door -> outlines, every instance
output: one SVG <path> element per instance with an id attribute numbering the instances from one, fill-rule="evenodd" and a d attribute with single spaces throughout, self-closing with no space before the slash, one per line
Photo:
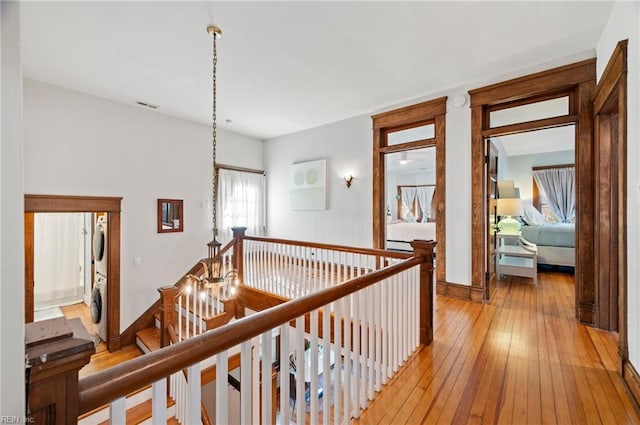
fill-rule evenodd
<path id="1" fill-rule="evenodd" d="M 487 216 L 488 220 L 486 230 L 487 251 L 486 280 L 484 297 L 485 301 L 490 300 L 497 282 L 496 269 L 496 232 L 497 216 L 496 212 L 497 206 L 496 196 L 497 194 L 498 172 L 498 150 L 490 139 L 486 139 L 486 146 L 485 167 L 487 177 L 486 198 Z"/>

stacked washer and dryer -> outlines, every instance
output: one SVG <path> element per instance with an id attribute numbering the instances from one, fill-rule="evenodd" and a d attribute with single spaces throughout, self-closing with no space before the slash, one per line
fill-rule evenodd
<path id="1" fill-rule="evenodd" d="M 92 292 L 90 308 L 93 321 L 96 325 L 99 337 L 105 342 L 107 339 L 107 279 L 108 259 L 107 242 L 108 244 L 107 231 L 107 213 L 100 215 L 96 214 L 96 218 L 93 241 L 94 265 L 94 286 Z"/>

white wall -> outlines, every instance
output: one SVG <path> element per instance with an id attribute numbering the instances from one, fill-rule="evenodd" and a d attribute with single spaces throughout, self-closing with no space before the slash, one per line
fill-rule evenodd
<path id="1" fill-rule="evenodd" d="M 121 331 L 125 328 L 158 297 L 156 289 L 161 286 L 175 283 L 197 260 L 206 256 L 206 243 L 211 240 L 211 130 L 208 126 L 143 109 L 134 105 L 125 105 L 28 79 L 24 79 L 24 158 L 25 193 L 40 194 L 122 196 L 121 236 Z M 261 141 L 219 130 L 217 158 L 220 163 L 258 169 L 263 169 Z M 184 199 L 184 233 L 157 234 L 157 198 Z M 141 257 L 142 265 L 133 266 L 134 257 Z"/>
<path id="2" fill-rule="evenodd" d="M 25 408 L 24 385 L 24 328 L 23 324 L 24 312 L 24 270 L 23 209 L 22 148 L 22 73 L 20 42 L 20 3 L 1 1 L 0 5 L 1 25 L 1 82 L 0 86 L 1 96 L 0 116 L 1 120 L 0 169 L 0 267 L 0 366 L 0 415 L 24 417 Z"/>
<path id="3" fill-rule="evenodd" d="M 500 139 L 496 138 L 491 141 L 498 150 L 498 181 L 508 180 L 509 170 L 510 170 L 509 161 L 509 157 Z"/>
<path id="4" fill-rule="evenodd" d="M 270 236 L 321 242 L 326 242 L 362 246 L 371 246 L 372 240 L 372 129 L 371 114 L 389 110 L 448 95 L 446 121 L 446 278 L 448 282 L 470 285 L 471 281 L 471 111 L 468 105 L 458 108 L 453 105 L 453 99 L 471 89 L 586 59 L 592 57 L 592 52 L 584 52 L 573 56 L 539 64 L 535 67 L 514 71 L 479 82 L 424 96 L 342 121 L 265 141 L 265 162 L 268 173 L 268 224 Z M 288 201 L 288 168 L 293 162 L 329 157 L 330 177 L 329 189 L 330 205 L 327 211 L 290 211 Z M 357 164 L 356 179 L 351 189 L 347 190 L 338 176 L 353 163 Z"/>
<path id="5" fill-rule="evenodd" d="M 574 163 L 574 159 L 575 155 L 573 150 L 569 151 L 563 151 L 526 155 L 513 156 L 508 157 L 509 169 L 505 180 L 513 180 L 516 187 L 520 188 L 520 197 L 524 200 L 530 200 L 533 198 L 532 177 L 532 167 L 539 166 L 557 165 Z"/>
<path id="6" fill-rule="evenodd" d="M 638 168 L 640 161 L 640 149 L 638 145 L 640 137 L 640 4 L 636 2 L 616 2 L 610 15 L 597 47 L 598 60 L 597 64 L 598 78 L 600 78 L 618 41 L 628 38 L 627 107 L 627 221 L 627 270 L 628 300 L 627 308 L 629 329 L 628 336 L 630 360 L 637 370 L 640 366 L 640 332 L 638 332 L 638 323 L 640 323 L 640 271 L 640 176 Z"/>
<path id="7" fill-rule="evenodd" d="M 265 143 L 265 162 L 267 169 L 268 223 L 267 227 L 269 236 L 307 241 L 360 246 L 372 246 L 372 138 L 371 121 L 368 116 L 359 116 L 323 126 L 272 139 Z M 327 196 L 328 204 L 326 210 L 292 211 L 289 205 L 289 168 L 292 163 L 319 159 L 327 159 Z M 350 188 L 346 187 L 343 177 L 346 171 L 353 172 L 354 179 Z"/>

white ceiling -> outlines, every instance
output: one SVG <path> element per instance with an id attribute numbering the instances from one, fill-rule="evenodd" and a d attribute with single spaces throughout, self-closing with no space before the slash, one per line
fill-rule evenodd
<path id="1" fill-rule="evenodd" d="M 403 152 L 391 153 L 385 155 L 386 165 L 386 170 L 391 173 L 398 174 L 410 174 L 433 171 L 435 170 L 436 152 L 435 147 L 431 147 L 427 148 L 417 149 Z"/>
<path id="2" fill-rule="evenodd" d="M 22 4 L 23 67 L 27 77 L 130 104 L 138 100 L 160 106 L 157 111 L 209 124 L 211 117 L 211 41 L 205 30 L 210 23 L 220 26 L 225 34 L 219 42 L 218 118 L 223 129 L 265 139 L 361 114 L 370 113 L 404 101 L 577 54 L 592 55 L 613 3 L 583 2 L 166 2 L 27 2 Z M 232 119 L 234 123 L 227 127 L 223 120 Z"/>

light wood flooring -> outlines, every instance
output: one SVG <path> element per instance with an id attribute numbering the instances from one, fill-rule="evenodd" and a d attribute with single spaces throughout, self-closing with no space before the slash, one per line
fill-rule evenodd
<path id="1" fill-rule="evenodd" d="M 79 374 L 81 378 L 88 375 L 105 369 L 139 356 L 143 354 L 141 350 L 136 345 L 131 345 L 123 348 L 123 349 L 113 353 L 108 353 L 105 342 L 100 342 L 96 347 L 96 353 L 92 355 L 90 363 L 85 366 L 80 370 Z M 97 335 L 96 327 L 92 320 L 89 308 L 83 303 L 79 303 L 72 305 L 61 307 L 64 316 L 69 319 L 79 317 L 87 330 L 92 335 Z"/>
<path id="2" fill-rule="evenodd" d="M 617 340 L 615 335 L 578 324 L 574 319 L 574 279 L 572 275 L 554 272 L 539 273 L 539 286 L 534 288 L 530 279 L 507 277 L 503 279 L 492 303 L 484 305 L 438 296 L 436 300 L 434 343 L 430 346 L 421 348 L 383 389 L 355 423 L 368 424 L 611 424 L 640 424 L 640 418 L 616 371 L 617 357 Z"/>

